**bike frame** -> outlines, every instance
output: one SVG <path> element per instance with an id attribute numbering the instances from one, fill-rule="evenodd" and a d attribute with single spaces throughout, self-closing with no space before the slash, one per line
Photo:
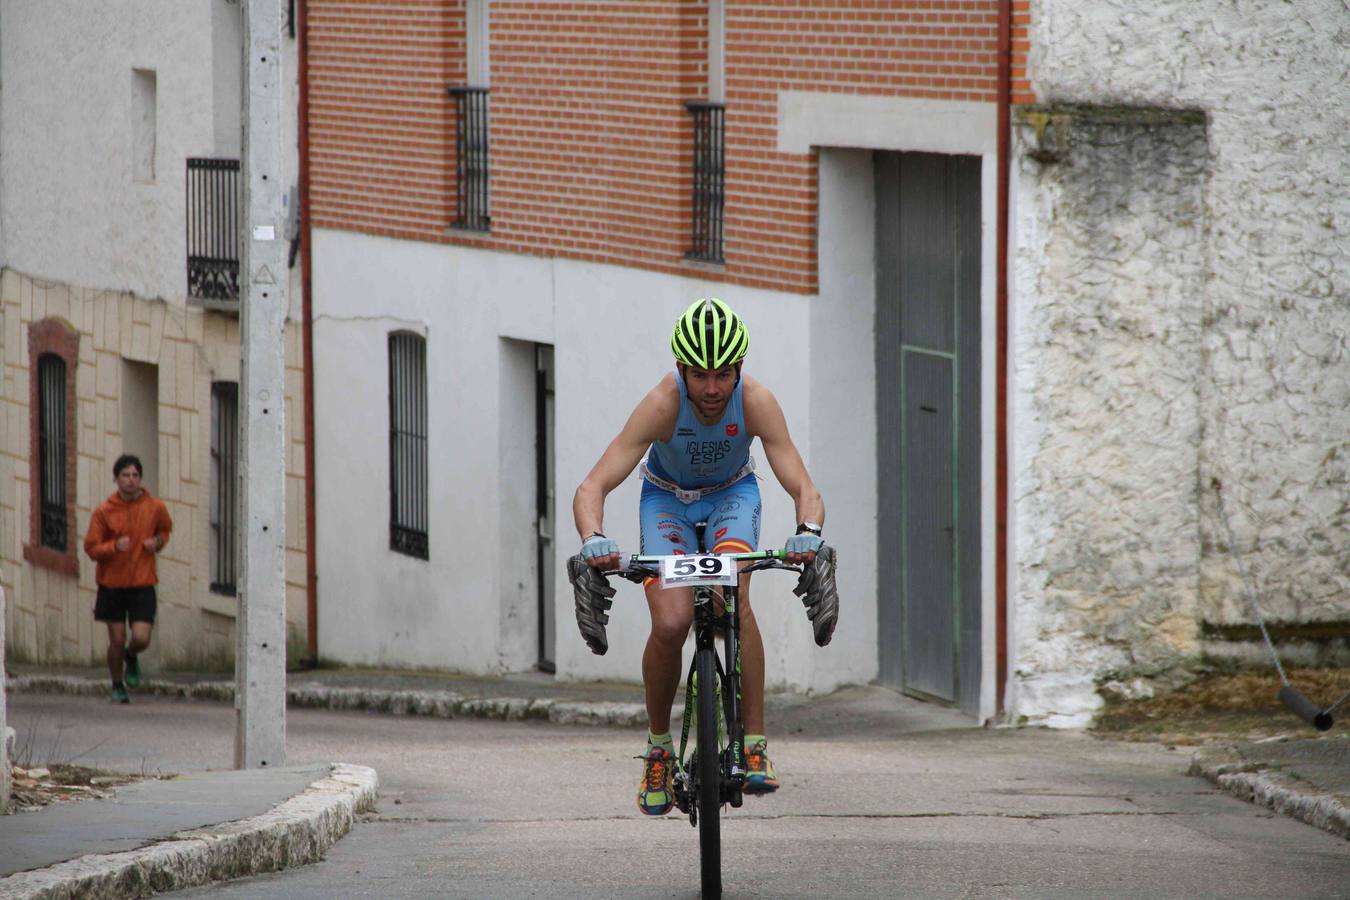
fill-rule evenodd
<path id="1" fill-rule="evenodd" d="M 724 803 L 738 809 L 742 804 L 746 770 L 741 689 L 741 649 L 739 615 L 740 578 L 759 569 L 780 568 L 799 573 L 799 568 L 785 564 L 786 550 L 772 550 L 721 555 L 734 560 L 739 569 L 736 585 L 693 585 L 695 650 L 686 679 L 685 701 L 679 750 L 675 760 L 674 790 L 678 808 L 689 816 L 691 825 L 700 828 L 704 896 L 721 895 L 720 867 L 720 828 L 717 809 Z M 717 754 L 715 802 L 701 810 L 704 820 L 700 827 L 700 774 L 714 771 L 687 752 L 689 734 L 700 692 L 711 690 L 715 699 L 721 693 L 720 713 L 727 729 L 724 749 L 716 726 L 709 732 L 700 720 L 696 754 Z M 659 576 L 659 567 L 664 557 L 635 555 L 621 574 L 637 582 L 649 575 Z M 701 683 L 697 676 L 701 664 L 714 675 L 713 684 Z M 717 638 L 720 631 L 724 639 L 723 655 L 717 653 Z M 707 737 L 712 736 L 712 747 L 703 746 Z M 706 661 L 710 654 L 713 665 L 709 668 Z"/>

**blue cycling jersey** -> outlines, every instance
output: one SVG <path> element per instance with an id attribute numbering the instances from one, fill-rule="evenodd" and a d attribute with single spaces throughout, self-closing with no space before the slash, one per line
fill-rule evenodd
<path id="1" fill-rule="evenodd" d="M 751 439 L 745 424 L 742 396 L 743 381 L 738 381 L 720 420 L 708 426 L 699 421 L 678 368 L 675 373 L 680 397 L 680 407 L 674 431 L 669 441 L 652 442 L 648 464 L 654 474 L 687 489 L 708 487 L 725 483 L 747 464 Z"/>

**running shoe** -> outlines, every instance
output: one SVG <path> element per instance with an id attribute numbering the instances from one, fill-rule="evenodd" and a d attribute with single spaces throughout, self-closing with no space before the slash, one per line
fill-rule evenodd
<path id="1" fill-rule="evenodd" d="M 141 674 L 137 655 L 126 653 L 124 657 L 124 677 L 126 686 L 134 688 L 140 686 Z"/>
<path id="2" fill-rule="evenodd" d="M 746 794 L 763 794 L 777 790 L 779 786 L 775 771 L 766 751 L 766 742 L 760 741 L 748 748 L 746 752 L 747 774 L 743 790 Z"/>
<path id="3" fill-rule="evenodd" d="M 641 812 L 646 815 L 657 816 L 668 814 L 674 803 L 674 794 L 672 784 L 672 773 L 673 755 L 661 747 L 650 747 L 646 756 L 642 758 L 644 762 L 644 770 L 637 797 L 637 804 Z"/>
<path id="4" fill-rule="evenodd" d="M 130 702 L 128 692 L 124 686 L 119 685 L 112 687 L 111 694 L 111 702 L 115 703 L 126 704 Z"/>

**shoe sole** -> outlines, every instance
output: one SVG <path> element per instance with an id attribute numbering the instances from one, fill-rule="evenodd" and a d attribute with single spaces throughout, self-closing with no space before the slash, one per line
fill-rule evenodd
<path id="1" fill-rule="evenodd" d="M 660 811 L 648 809 L 639 802 L 637 805 L 640 812 L 645 815 L 654 817 L 666 815 L 673 809 L 674 805 L 673 802 L 671 805 Z"/>
<path id="2" fill-rule="evenodd" d="M 779 787 L 778 783 L 768 784 L 764 783 L 756 784 L 752 782 L 747 782 L 742 789 L 743 793 L 751 795 L 761 795 L 775 792 Z"/>

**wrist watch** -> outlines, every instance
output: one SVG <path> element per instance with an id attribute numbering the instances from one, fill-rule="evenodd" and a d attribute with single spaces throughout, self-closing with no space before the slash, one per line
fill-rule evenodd
<path id="1" fill-rule="evenodd" d="M 798 535 L 806 533 L 812 534 L 818 537 L 822 536 L 822 529 L 821 525 L 810 521 L 806 521 L 799 524 L 795 533 Z"/>

